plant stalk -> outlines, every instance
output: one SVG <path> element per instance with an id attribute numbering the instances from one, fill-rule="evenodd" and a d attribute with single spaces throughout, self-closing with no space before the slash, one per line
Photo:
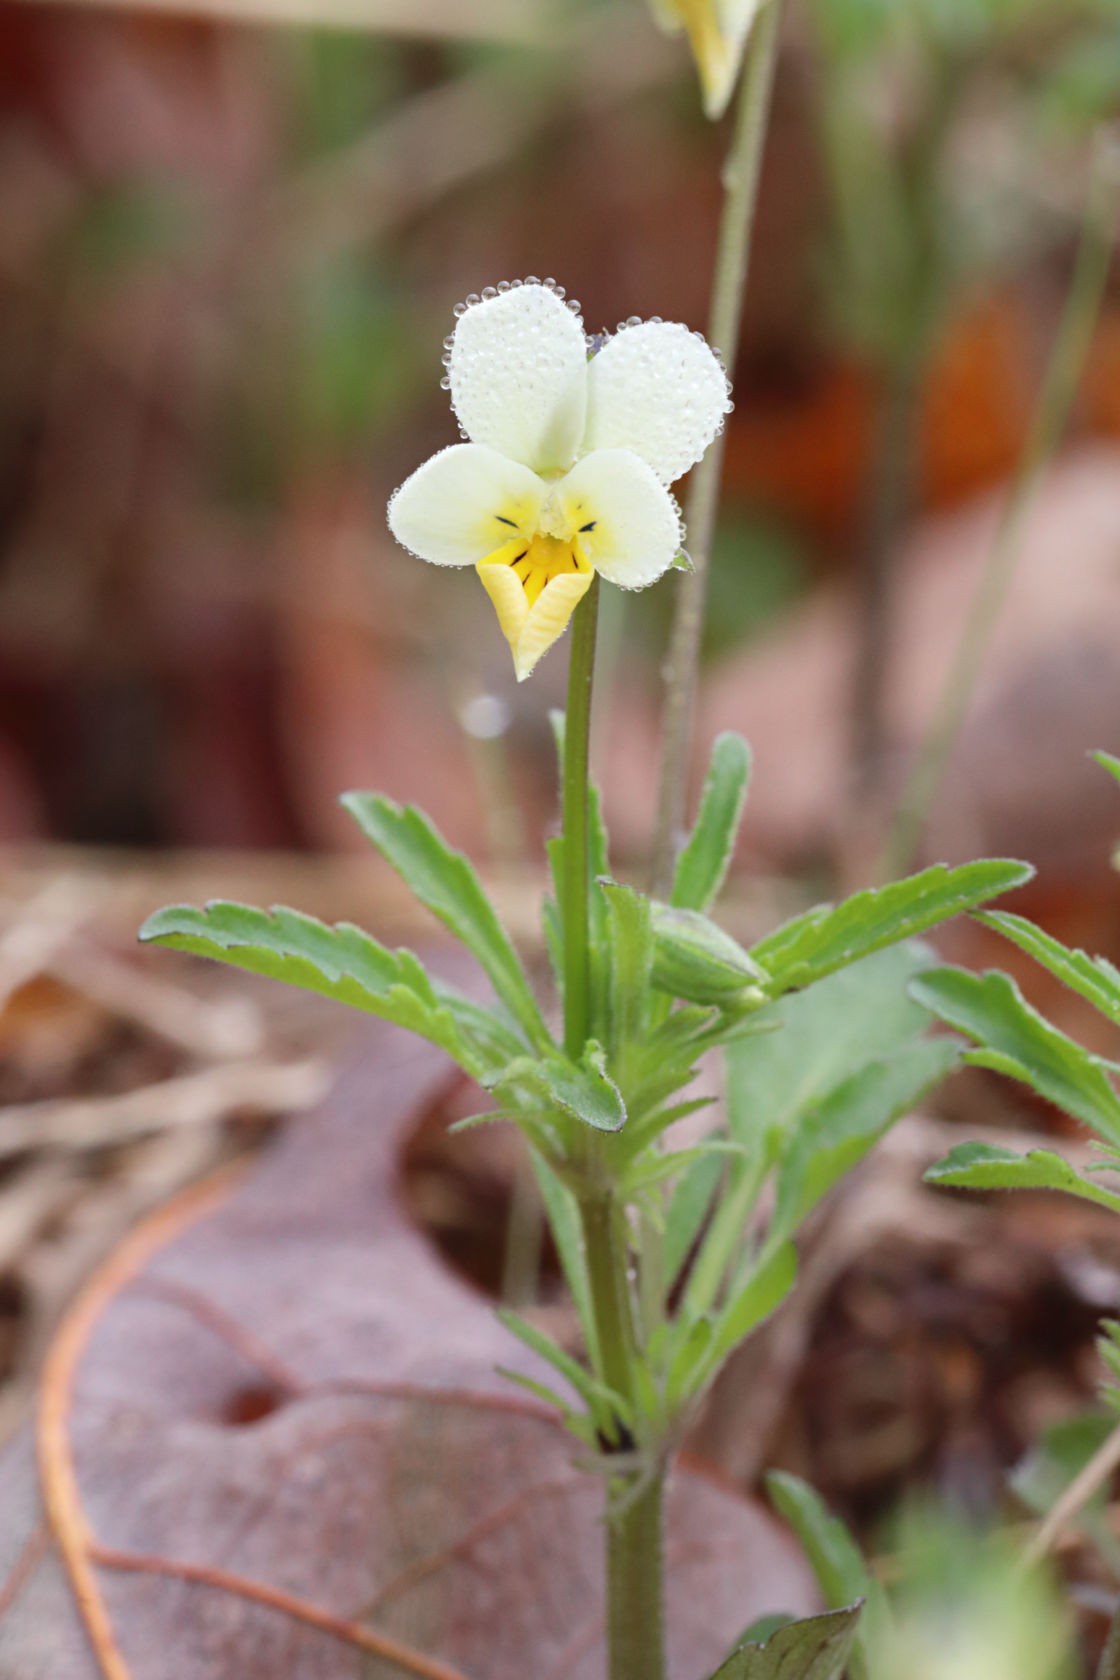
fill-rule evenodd
<path id="1" fill-rule="evenodd" d="M 564 1046 L 567 1056 L 579 1062 L 589 1035 L 591 1012 L 589 947 L 589 739 L 600 580 L 596 573 L 573 618 L 564 737 L 564 765 L 562 815 L 564 841 L 563 867 L 564 1001 Z"/>
<path id="2" fill-rule="evenodd" d="M 1104 294 L 1120 208 L 1120 145 L 1107 134 L 1098 141 L 1073 278 L 1021 462 L 931 723 L 920 745 L 893 819 L 879 870 L 880 879 L 892 879 L 914 865 L 925 826 L 965 720 L 995 628 L 1015 576 L 1025 528 L 1044 475 L 1066 429 Z"/>
<path id="3" fill-rule="evenodd" d="M 690 752 L 709 562 L 718 506 L 724 447 L 722 434 L 715 439 L 691 476 L 686 508 L 687 539 L 693 570 L 679 579 L 665 673 L 666 683 L 658 811 L 651 887 L 655 896 L 667 897 L 684 820 Z M 749 269 L 751 241 L 776 63 L 782 0 L 767 0 L 756 22 L 748 51 L 736 111 L 734 134 L 723 172 L 725 195 L 718 237 L 709 320 L 709 341 L 721 353 L 729 376 L 733 373 L 738 346 L 743 294 Z"/>
<path id="4" fill-rule="evenodd" d="M 615 1483 L 616 1496 L 621 1493 L 622 1504 L 613 1514 L 608 1508 L 607 1530 L 608 1651 L 610 1680 L 665 1680 L 664 1623 L 662 1584 L 664 1571 L 663 1518 L 665 1472 L 659 1467 L 637 1492 Z"/>

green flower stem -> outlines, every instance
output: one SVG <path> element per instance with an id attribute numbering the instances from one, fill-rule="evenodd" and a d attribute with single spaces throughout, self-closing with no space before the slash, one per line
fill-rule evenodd
<path id="1" fill-rule="evenodd" d="M 716 438 L 692 474 L 686 509 L 687 542 L 694 570 L 678 579 L 675 611 L 666 667 L 666 688 L 658 813 L 654 847 L 653 892 L 658 897 L 668 897 L 679 836 L 683 830 L 689 760 L 709 560 L 718 506 L 724 449 L 722 435 Z M 733 372 L 738 345 L 742 301 L 748 272 L 753 225 L 776 61 L 782 0 L 769 0 L 761 9 L 750 43 L 737 106 L 734 134 L 724 170 L 725 193 L 714 272 L 708 339 L 721 354 L 729 374 Z"/>
<path id="2" fill-rule="evenodd" d="M 662 1536 L 662 1492 L 665 1472 L 659 1462 L 658 1467 L 610 1477 L 607 1490 L 606 1543 L 609 1680 L 664 1680 L 664 1566 Z M 604 1381 L 629 1400 L 633 1397 L 632 1369 L 636 1356 L 624 1213 L 608 1188 L 596 1193 L 590 1188 L 581 1205 L 589 1285 Z M 622 1437 L 616 1443 L 604 1443 L 606 1450 L 627 1450 L 634 1444 Z M 592 1148 L 603 1148 L 603 1140 L 592 1139 Z"/>
<path id="3" fill-rule="evenodd" d="M 589 948 L 589 841 L 588 804 L 590 719 L 599 596 L 599 579 L 597 573 L 573 616 L 567 703 L 564 732 L 563 829 L 564 1039 L 565 1053 L 579 1062 L 589 1035 L 591 1012 Z"/>
<path id="4" fill-rule="evenodd" d="M 878 874 L 888 881 L 912 868 L 921 837 L 968 710 L 994 630 L 1015 575 L 1025 527 L 1047 467 L 1065 432 L 1103 297 L 1120 208 L 1120 146 L 1107 134 L 1098 143 L 1073 279 L 1021 463 L 932 720 L 918 752 L 892 823 Z"/>
<path id="5" fill-rule="evenodd" d="M 664 1568 L 663 1523 L 664 1470 L 658 1468 L 639 1489 L 620 1489 L 622 1504 L 613 1514 L 608 1510 L 607 1567 L 609 1680 L 665 1680 L 663 1586 Z"/>

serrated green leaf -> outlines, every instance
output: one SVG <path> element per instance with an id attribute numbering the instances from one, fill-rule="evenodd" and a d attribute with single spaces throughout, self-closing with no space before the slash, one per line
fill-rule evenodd
<path id="1" fill-rule="evenodd" d="M 768 1242 L 792 1236 L 828 1191 L 863 1159 L 895 1121 L 908 1111 L 955 1066 L 958 1045 L 949 1038 L 919 1040 L 897 1051 L 892 1057 L 870 1062 L 834 1089 L 792 1128 L 778 1165 L 776 1204 Z"/>
<path id="2" fill-rule="evenodd" d="M 1112 1144 L 1120 1146 L 1120 1101 L 1101 1060 L 1045 1020 L 1024 998 L 1012 979 L 995 970 L 979 975 L 948 967 L 928 972 L 910 984 L 911 996 L 981 1047 L 967 1054 L 964 1060 L 998 1071 L 1029 1085 L 1042 1096 L 1078 1118 Z"/>
<path id="3" fill-rule="evenodd" d="M 366 836 L 404 880 L 416 897 L 470 950 L 482 966 L 496 992 L 535 1048 L 542 1049 L 552 1043 L 522 965 L 468 858 L 449 847 L 425 815 L 413 806 L 403 807 L 379 794 L 353 792 L 342 795 L 341 802 Z"/>
<path id="4" fill-rule="evenodd" d="M 1046 968 L 1068 987 L 1082 996 L 1116 1024 L 1120 1025 L 1120 971 L 1104 957 L 1092 957 L 1082 950 L 1069 948 L 1025 918 L 1008 912 L 978 912 L 976 919 L 995 929 Z"/>
<path id="5" fill-rule="evenodd" d="M 862 1601 L 864 1609 L 850 1655 L 849 1668 L 851 1680 L 869 1680 L 874 1673 L 874 1651 L 889 1618 L 885 1594 L 877 1581 L 871 1575 L 856 1544 L 845 1525 L 830 1512 L 818 1494 L 803 1480 L 786 1472 L 772 1471 L 763 1478 L 772 1503 L 796 1534 L 828 1607 L 836 1611 Z"/>
<path id="6" fill-rule="evenodd" d="M 1035 1149 L 1024 1156 L 998 1146 L 979 1142 L 966 1142 L 954 1147 L 946 1157 L 929 1168 L 924 1175 L 925 1182 L 944 1187 L 979 1190 L 1054 1190 L 1074 1195 L 1120 1212 L 1120 1196 L 1081 1176 L 1058 1153 Z"/>
<path id="7" fill-rule="evenodd" d="M 841 1680 L 856 1638 L 861 1606 L 855 1605 L 782 1625 L 762 1644 L 755 1643 L 740 1646 L 716 1672 L 710 1680 Z"/>
<path id="8" fill-rule="evenodd" d="M 673 907 L 705 912 L 718 894 L 728 870 L 747 793 L 751 767 L 750 748 L 741 735 L 729 731 L 720 734 L 714 741 L 695 826 L 677 861 L 670 898 Z"/>
<path id="9" fill-rule="evenodd" d="M 750 954 L 771 976 L 769 990 L 776 997 L 789 990 L 803 988 L 851 963 L 898 941 L 918 935 L 1027 881 L 1034 873 L 1029 865 L 1012 860 L 982 860 L 951 869 L 941 864 L 881 888 L 862 890 L 834 908 L 814 907 L 754 945 Z"/>
<path id="10" fill-rule="evenodd" d="M 403 977 L 417 978 L 418 962 L 411 954 L 392 953 L 363 931 L 347 922 L 332 926 L 279 905 L 268 911 L 217 899 L 205 907 L 169 906 L 150 916 L 139 932 L 140 940 L 190 952 L 319 993 L 394 1022 L 442 1047 L 476 1078 L 483 1078 L 505 1061 L 516 1040 L 489 1016 L 484 1036 L 475 1030 L 476 1021 L 469 1002 L 444 985 L 437 994 L 429 981 L 422 996 Z"/>

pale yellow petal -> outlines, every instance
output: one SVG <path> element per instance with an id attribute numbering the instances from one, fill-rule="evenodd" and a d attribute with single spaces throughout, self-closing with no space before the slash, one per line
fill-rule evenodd
<path id="1" fill-rule="evenodd" d="M 564 632 L 575 608 L 591 584 L 593 574 L 590 568 L 584 571 L 564 573 L 548 582 L 525 619 L 516 640 L 510 639 L 518 682 L 527 678 L 539 660 Z"/>
<path id="2" fill-rule="evenodd" d="M 516 664 L 516 649 L 530 611 L 524 588 L 520 579 L 507 563 L 481 563 L 476 566 L 477 573 L 495 608 L 501 630 L 513 650 Z"/>

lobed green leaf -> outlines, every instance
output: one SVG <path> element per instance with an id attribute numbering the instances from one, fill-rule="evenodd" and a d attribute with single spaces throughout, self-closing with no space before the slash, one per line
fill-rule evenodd
<path id="1" fill-rule="evenodd" d="M 478 959 L 496 992 L 535 1049 L 543 1049 L 552 1043 L 522 965 L 468 858 L 449 847 L 425 815 L 415 807 L 403 807 L 379 794 L 353 792 L 343 795 L 341 802 L 362 830 L 419 899 Z"/>
<path id="2" fill-rule="evenodd" d="M 728 870 L 747 793 L 752 758 L 748 744 L 740 734 L 729 731 L 720 734 L 714 741 L 695 826 L 677 861 L 670 898 L 673 907 L 706 912 L 718 894 Z"/>
<path id="3" fill-rule="evenodd" d="M 961 969 L 946 967 L 926 973 L 911 983 L 911 996 L 981 1047 L 966 1054 L 965 1061 L 1001 1072 L 1024 1083 L 1089 1126 L 1113 1146 L 1120 1146 L 1120 1100 L 1106 1072 L 1107 1064 L 1046 1021 L 1024 998 L 1012 979 L 997 970 L 977 975 Z"/>
<path id="4" fill-rule="evenodd" d="M 510 1030 L 446 986 L 435 987 L 411 953 L 392 953 L 356 926 L 345 923 L 330 926 L 308 915 L 278 906 L 269 911 L 217 899 L 204 908 L 172 905 L 154 913 L 140 930 L 139 939 L 215 959 L 267 977 L 312 990 L 401 1025 L 442 1047 L 476 1078 L 484 1078 L 523 1048 Z"/>
<path id="5" fill-rule="evenodd" d="M 1091 957 L 1082 950 L 1069 948 L 1025 918 L 1009 912 L 978 912 L 976 919 L 995 929 L 1046 968 L 1068 987 L 1082 996 L 1116 1024 L 1120 1026 L 1120 971 L 1104 957 Z"/>
<path id="6" fill-rule="evenodd" d="M 1002 1147 L 980 1142 L 966 1142 L 954 1147 L 946 1157 L 929 1168 L 924 1175 L 925 1181 L 938 1186 L 982 1191 L 1003 1190 L 1050 1190 L 1071 1194 L 1120 1212 L 1120 1195 L 1109 1191 L 1094 1181 L 1084 1178 L 1060 1155 L 1047 1150 L 1033 1150 L 1024 1156 Z"/>
<path id="7" fill-rule="evenodd" d="M 938 864 L 918 874 L 877 889 L 864 889 L 834 908 L 818 906 L 802 914 L 754 945 L 750 954 L 772 976 L 769 988 L 773 996 L 805 987 L 847 965 L 892 944 L 924 932 L 1029 880 L 1033 873 L 1031 866 L 1012 860 L 981 860 L 952 869 Z"/>

